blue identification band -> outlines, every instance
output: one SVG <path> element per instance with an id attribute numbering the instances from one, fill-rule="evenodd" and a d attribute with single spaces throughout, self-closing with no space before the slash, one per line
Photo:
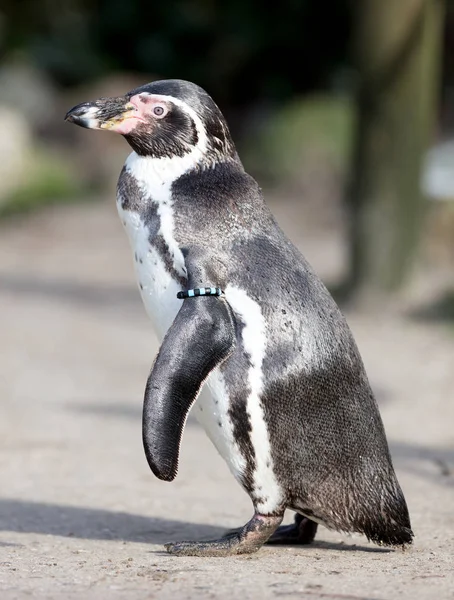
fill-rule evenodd
<path id="1" fill-rule="evenodd" d="M 223 292 L 221 288 L 213 287 L 207 287 L 203 288 L 198 288 L 181 291 L 177 293 L 177 299 L 183 299 L 202 296 L 221 296 Z"/>

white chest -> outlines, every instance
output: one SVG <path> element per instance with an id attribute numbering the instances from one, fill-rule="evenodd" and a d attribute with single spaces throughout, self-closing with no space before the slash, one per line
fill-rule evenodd
<path id="1" fill-rule="evenodd" d="M 118 194 L 117 205 L 120 218 L 125 228 L 133 253 L 137 281 L 145 308 L 153 324 L 157 334 L 162 339 L 173 321 L 181 305 L 181 301 L 175 297 L 181 287 L 174 276 L 185 277 L 187 273 L 183 256 L 174 235 L 174 223 L 171 190 L 172 181 L 178 172 L 174 173 L 176 166 L 169 161 L 165 162 L 142 158 L 133 153 L 127 158 L 126 169 L 135 180 L 140 190 L 142 213 L 122 208 L 122 196 Z M 159 252 L 144 218 L 148 207 L 156 213 L 157 227 L 153 226 L 153 235 L 161 240 L 161 253 Z M 166 261 L 162 255 L 162 247 L 166 253 Z M 171 264 L 173 275 L 168 268 Z"/>
<path id="2" fill-rule="evenodd" d="M 118 211 L 125 228 L 133 252 L 135 269 L 137 281 L 144 306 L 158 336 L 161 341 L 172 323 L 181 306 L 181 301 L 175 296 L 181 287 L 170 274 L 162 258 L 154 246 L 150 242 L 150 233 L 148 228 L 137 213 L 122 209 L 118 202 Z"/>

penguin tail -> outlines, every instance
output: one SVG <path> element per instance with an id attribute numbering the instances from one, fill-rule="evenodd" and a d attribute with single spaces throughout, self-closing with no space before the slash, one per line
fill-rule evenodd
<path id="1" fill-rule="evenodd" d="M 407 505 L 402 491 L 393 470 L 389 469 L 385 471 L 371 474 L 358 473 L 346 484 L 345 479 L 341 481 L 325 480 L 324 485 L 319 487 L 315 493 L 306 496 L 305 501 L 295 509 L 309 518 L 322 523 L 328 528 L 340 531 L 355 532 L 365 535 L 370 541 L 380 546 L 403 547 L 412 544 L 414 535 L 411 526 Z"/>
<path id="2" fill-rule="evenodd" d="M 411 526 L 409 514 L 405 499 L 394 473 L 389 473 L 385 480 L 374 489 L 360 509 L 357 521 L 354 525 L 354 529 L 366 535 L 369 540 L 381 546 L 400 546 L 404 547 L 412 544 L 414 535 Z"/>
<path id="3" fill-rule="evenodd" d="M 410 527 L 400 526 L 398 524 L 388 525 L 389 526 L 377 528 L 372 526 L 364 528 L 364 533 L 369 540 L 380 546 L 393 546 L 395 547 L 400 546 L 405 547 L 412 544 L 414 535 Z"/>

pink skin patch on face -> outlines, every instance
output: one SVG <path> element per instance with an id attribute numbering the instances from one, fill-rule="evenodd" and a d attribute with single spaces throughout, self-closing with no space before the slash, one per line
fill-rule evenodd
<path id="1" fill-rule="evenodd" d="M 115 122 L 113 125 L 109 124 L 108 129 L 110 131 L 118 133 L 122 135 L 126 135 L 132 132 L 137 126 L 140 122 L 144 122 L 143 120 L 133 115 L 127 116 L 121 121 Z"/>
<path id="2" fill-rule="evenodd" d="M 141 123 L 153 124 L 153 120 L 157 120 L 164 117 L 169 111 L 169 107 L 167 103 L 161 99 L 145 93 L 133 95 L 126 106 L 131 108 L 129 111 L 125 112 L 124 117 L 115 122 L 108 123 L 106 128 L 111 131 L 116 132 L 122 135 L 126 135 L 130 133 Z"/>
<path id="3" fill-rule="evenodd" d="M 169 104 L 161 98 L 146 93 L 142 93 L 132 96 L 130 99 L 130 103 L 135 107 L 138 114 L 145 120 L 149 120 L 155 118 L 162 118 L 169 112 Z M 162 109 L 157 112 L 155 112 L 157 108 Z"/>

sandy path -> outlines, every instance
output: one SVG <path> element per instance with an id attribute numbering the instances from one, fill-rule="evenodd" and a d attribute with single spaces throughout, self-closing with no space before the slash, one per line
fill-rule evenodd
<path id="1" fill-rule="evenodd" d="M 438 326 L 374 314 L 348 314 L 380 403 L 398 474 L 407 498 L 416 535 L 415 547 L 406 552 L 377 549 L 360 536 L 349 537 L 320 528 L 316 544 L 305 548 L 265 548 L 253 556 L 222 559 L 173 558 L 161 551 L 163 542 L 174 539 L 211 537 L 250 518 L 251 505 L 199 427 L 191 419 L 185 433 L 178 479 L 170 485 L 156 480 L 149 471 L 142 451 L 140 425 L 142 393 L 156 344 L 133 281 L 130 254 L 112 203 L 54 209 L 0 228 L 0 600 L 35 598 L 76 599 L 201 598 L 322 598 L 433 599 L 454 598 L 454 335 Z M 325 259 L 333 254 L 321 238 L 308 236 L 301 245 L 324 276 L 337 267 Z"/>

